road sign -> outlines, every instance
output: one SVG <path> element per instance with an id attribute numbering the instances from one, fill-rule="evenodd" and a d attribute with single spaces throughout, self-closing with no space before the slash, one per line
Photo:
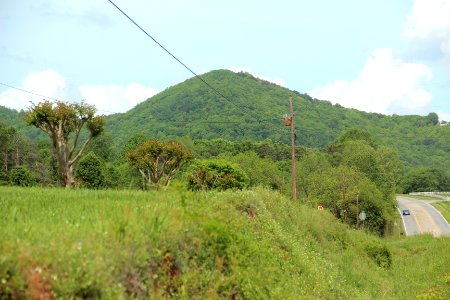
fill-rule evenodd
<path id="1" fill-rule="evenodd" d="M 362 222 L 363 221 L 366 219 L 366 213 L 364 211 L 361 211 L 360 215 L 359 213 L 359 218 Z"/>

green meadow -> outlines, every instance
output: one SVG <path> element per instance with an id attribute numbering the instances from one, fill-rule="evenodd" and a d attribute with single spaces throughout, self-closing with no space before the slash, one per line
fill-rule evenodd
<path id="1" fill-rule="evenodd" d="M 234 192 L 193 192 L 169 191 L 165 192 L 68 190 L 63 189 L 0 187 L 0 299 L 168 299 L 448 299 L 450 295 L 450 238 L 434 238 L 428 235 L 408 238 L 400 236 L 383 239 L 360 230 L 356 231 L 339 222 L 327 211 L 319 211 L 291 201 L 279 193 L 263 189 Z"/>

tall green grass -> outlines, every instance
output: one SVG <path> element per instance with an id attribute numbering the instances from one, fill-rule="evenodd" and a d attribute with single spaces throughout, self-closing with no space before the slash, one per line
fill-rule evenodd
<path id="1" fill-rule="evenodd" d="M 435 297 L 448 298 L 450 281 L 449 239 L 441 238 L 435 239 L 430 236 L 383 240 L 360 231 L 351 230 L 339 222 L 327 211 L 319 211 L 293 203 L 278 193 L 265 190 L 215 193 L 112 191 L 98 191 L 0 187 L 0 298 L 27 298 L 50 296 L 61 298 L 121 299 L 125 298 L 238 299 L 409 299 L 416 297 Z"/>

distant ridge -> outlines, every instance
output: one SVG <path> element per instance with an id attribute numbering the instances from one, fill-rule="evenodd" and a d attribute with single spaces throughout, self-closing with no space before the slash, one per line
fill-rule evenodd
<path id="1" fill-rule="evenodd" d="M 338 104 L 333 105 L 328 101 L 319 100 L 255 77 L 248 73 L 237 73 L 227 70 L 215 70 L 202 75 L 203 79 L 220 91 L 227 99 L 220 96 L 195 77 L 173 86 L 142 102 L 128 112 L 109 116 L 106 130 L 110 132 L 117 146 L 121 147 L 133 134 L 140 133 L 156 138 L 165 139 L 187 136 L 193 139 L 206 139 L 221 138 L 231 140 L 247 140 L 258 141 L 269 139 L 276 143 L 290 143 L 289 129 L 282 124 L 282 116 L 289 112 L 289 94 L 293 95 L 294 101 L 296 136 L 296 144 L 309 147 L 323 148 L 347 128 L 356 127 L 366 130 L 373 135 L 381 146 L 397 148 L 406 167 L 425 165 L 441 168 L 450 165 L 450 126 L 439 126 L 436 119 L 438 115 L 431 113 L 427 116 L 390 116 L 374 113 L 368 113 L 343 107 Z M 10 126 L 13 125 L 30 137 L 35 138 L 39 136 L 36 129 L 25 126 L 19 112 L 0 106 L 0 120 Z"/>
<path id="2" fill-rule="evenodd" d="M 223 93 L 233 104 L 225 100 L 196 78 L 192 78 L 171 87 L 141 103 L 126 113 L 108 116 L 108 129 L 121 145 L 134 133 L 141 133 L 158 138 L 170 138 L 188 136 L 194 139 L 205 139 L 220 138 L 232 140 L 259 140 L 270 139 L 277 143 L 289 143 L 288 129 L 282 125 L 282 116 L 290 111 L 288 97 L 291 92 L 294 97 L 294 103 L 297 144 L 309 147 L 323 148 L 337 137 L 346 128 L 357 127 L 368 131 L 383 145 L 397 148 L 407 167 L 418 165 L 426 165 L 442 167 L 443 163 L 450 166 L 450 126 L 435 126 L 434 113 L 427 116 L 389 116 L 344 108 L 338 104 L 333 105 L 328 101 L 321 101 L 255 77 L 248 73 L 237 73 L 227 70 L 217 70 L 201 75 L 205 80 Z"/>

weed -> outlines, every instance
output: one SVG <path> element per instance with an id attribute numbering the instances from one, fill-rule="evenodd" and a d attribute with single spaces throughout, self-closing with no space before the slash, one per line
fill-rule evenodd
<path id="1" fill-rule="evenodd" d="M 385 268 L 387 269 L 391 267 L 392 260 L 390 251 L 387 249 L 386 245 L 382 245 L 381 243 L 369 243 L 365 248 L 366 251 L 369 257 L 380 267 Z"/>

